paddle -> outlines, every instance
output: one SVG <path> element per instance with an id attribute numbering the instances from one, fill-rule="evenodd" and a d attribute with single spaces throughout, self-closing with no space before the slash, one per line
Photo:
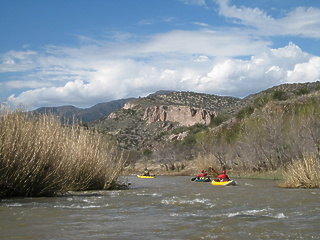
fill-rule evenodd
<path id="1" fill-rule="evenodd" d="M 216 173 L 218 175 L 220 174 L 211 167 L 212 172 Z"/>
<path id="2" fill-rule="evenodd" d="M 212 172 L 216 173 L 218 177 L 219 173 L 211 167 Z M 217 181 L 219 179 L 214 179 L 214 181 Z M 220 182 L 220 179 L 219 180 Z"/>

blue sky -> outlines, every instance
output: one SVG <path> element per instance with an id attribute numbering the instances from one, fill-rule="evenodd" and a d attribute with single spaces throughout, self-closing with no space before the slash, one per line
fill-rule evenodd
<path id="1" fill-rule="evenodd" d="M 0 0 L 0 30 L 1 34 L 0 55 L 0 102 L 12 107 L 21 106 L 30 109 L 47 106 L 73 105 L 79 107 L 89 107 L 97 103 L 110 101 L 122 98 L 145 96 L 158 90 L 168 90 L 191 91 L 228 96 L 243 97 L 283 83 L 311 82 L 320 80 L 320 1 L 310 0 L 163 0 L 59 0 L 52 1 L 33 0 Z"/>

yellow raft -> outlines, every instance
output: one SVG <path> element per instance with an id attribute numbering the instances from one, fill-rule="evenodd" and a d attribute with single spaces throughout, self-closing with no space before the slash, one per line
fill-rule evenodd
<path id="1" fill-rule="evenodd" d="M 233 180 L 221 182 L 213 180 L 211 183 L 212 185 L 219 186 L 225 186 L 236 185 L 236 182 Z"/>
<path id="2" fill-rule="evenodd" d="M 138 178 L 155 178 L 155 175 L 143 176 L 145 175 L 137 175 Z"/>

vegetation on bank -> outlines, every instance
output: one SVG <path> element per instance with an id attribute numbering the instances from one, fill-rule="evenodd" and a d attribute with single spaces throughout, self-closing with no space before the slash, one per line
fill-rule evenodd
<path id="1" fill-rule="evenodd" d="M 280 188 L 281 187 L 300 188 L 320 188 L 320 169 L 319 158 L 314 155 L 308 155 L 310 156 L 305 156 L 301 159 L 294 161 L 287 167 L 287 171 L 285 171 L 284 176 L 285 180 L 279 183 Z"/>
<path id="2" fill-rule="evenodd" d="M 65 126 L 61 124 L 59 119 L 50 115 L 45 115 L 35 116 L 21 111 L 11 112 L 7 112 L 3 110 L 0 115 L 0 197 L 6 197 L 21 196 L 26 197 L 53 196 L 57 194 L 72 190 L 76 191 L 85 190 L 112 189 L 121 187 L 117 180 L 124 163 L 123 156 L 114 143 L 107 141 L 101 135 L 96 132 L 88 130 L 78 125 Z"/>
<path id="3" fill-rule="evenodd" d="M 174 175 L 195 174 L 201 169 L 213 168 L 217 171 L 228 170 L 228 174 L 233 177 L 248 178 L 256 178 L 284 180 L 278 183 L 280 187 L 298 187 L 303 188 L 318 187 L 320 183 L 319 177 L 320 171 L 320 124 L 318 120 L 320 116 L 320 96 L 318 92 L 310 93 L 303 89 L 294 93 L 298 97 L 290 98 L 287 92 L 278 90 L 258 96 L 248 105 L 239 110 L 234 116 L 218 115 L 209 125 L 197 124 L 193 126 L 176 128 L 170 132 L 175 136 L 186 134 L 184 138 L 168 141 L 170 133 L 156 135 L 157 143 L 153 143 L 148 159 L 149 166 L 160 166 L 157 170 L 163 174 Z M 311 171 L 310 166 L 313 166 Z"/>
<path id="4" fill-rule="evenodd" d="M 304 98 L 297 101 L 285 101 L 287 102 L 273 101 L 265 102 L 258 107 L 247 107 L 239 111 L 241 117 L 209 132 L 208 132 L 197 138 L 198 150 L 198 154 L 195 160 L 200 169 L 206 166 L 212 166 L 220 170 L 224 169 L 247 175 L 255 172 L 257 176 L 262 176 L 277 173 L 277 178 L 285 179 L 278 185 L 282 187 L 319 187 L 320 183 L 319 176 L 320 172 L 320 124 L 319 120 L 320 114 L 320 98 L 317 96 L 314 97 Z M 283 98 L 283 94 L 277 93 L 276 98 Z"/>
<path id="5" fill-rule="evenodd" d="M 305 188 L 316 187 L 320 186 L 319 174 L 320 152 L 320 124 L 318 120 L 320 116 L 320 101 L 319 92 L 302 89 L 296 90 L 291 94 L 281 89 L 264 93 L 252 99 L 250 103 L 237 111 L 233 116 L 219 115 L 208 125 L 198 124 L 188 127 L 182 126 L 171 131 L 162 132 L 155 137 L 156 142 L 149 144 L 148 160 L 144 157 L 145 166 L 152 166 L 158 173 L 172 175 L 196 174 L 201 169 L 205 170 L 211 167 L 217 171 L 228 170 L 228 174 L 233 177 L 248 178 L 258 178 L 280 180 L 279 187 L 296 187 Z M 311 173 L 309 166 L 314 166 Z M 177 139 L 170 138 L 174 135 Z M 177 138 L 184 135 L 182 139 Z"/>
<path id="6" fill-rule="evenodd" d="M 149 157 L 151 163 L 159 163 L 163 172 L 167 171 L 168 174 L 190 174 L 190 168 L 195 169 L 194 175 L 201 169 L 213 168 L 217 171 L 228 170 L 229 176 L 255 178 L 284 179 L 278 186 L 285 187 L 317 187 L 320 183 L 320 179 L 312 176 L 319 176 L 320 172 L 319 166 L 320 162 L 320 124 L 319 120 L 320 114 L 320 98 L 317 93 L 306 96 L 302 93 L 308 94 L 308 91 L 297 91 L 298 98 L 289 99 L 284 92 L 278 91 L 263 95 L 255 99 L 252 104 L 241 109 L 231 118 L 222 115 L 207 126 L 199 124 L 189 127 L 176 128 L 172 133 L 189 132 L 183 140 L 177 140 L 169 142 L 161 141 L 161 137 L 157 138 L 159 144 L 155 144 Z M 313 175 L 308 166 L 312 166 Z M 313 156 L 312 158 L 305 156 Z"/>

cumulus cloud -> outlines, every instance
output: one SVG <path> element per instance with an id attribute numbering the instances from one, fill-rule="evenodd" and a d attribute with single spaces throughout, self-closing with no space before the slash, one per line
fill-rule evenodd
<path id="1" fill-rule="evenodd" d="M 249 93 L 253 93 L 282 83 L 291 82 L 300 82 L 315 81 L 319 79 L 320 75 L 318 70 L 320 57 L 315 57 L 306 53 L 302 52 L 300 48 L 291 43 L 289 45 L 283 48 L 273 49 L 254 56 L 249 60 L 229 59 L 214 65 L 211 71 L 199 79 L 198 87 L 204 90 L 207 88 L 218 91 L 222 94 L 243 97 Z"/>
<path id="2" fill-rule="evenodd" d="M 121 59 L 116 60 L 102 59 L 89 64 L 86 69 L 86 58 L 74 60 L 74 53 L 70 62 L 64 59 L 70 68 L 70 74 L 78 71 L 77 75 L 82 76 L 82 79 L 67 79 L 62 86 L 54 87 L 44 87 L 26 91 L 17 96 L 12 95 L 7 101 L 15 105 L 23 104 L 37 107 L 51 105 L 71 104 L 79 106 L 89 106 L 99 102 L 134 96 L 142 96 L 160 89 L 170 89 L 200 92 L 242 97 L 278 84 L 289 82 L 317 81 L 320 77 L 320 58 L 304 52 L 295 44 L 291 43 L 282 48 L 274 49 L 267 48 L 262 52 L 253 56 L 248 60 L 229 58 L 213 58 L 204 54 L 192 58 L 189 54 L 187 59 L 162 59 L 163 63 L 159 64 L 158 60 L 144 61 L 132 59 Z M 57 74 L 65 75 L 66 73 L 57 72 Z M 172 60 L 175 64 L 168 64 Z"/>

